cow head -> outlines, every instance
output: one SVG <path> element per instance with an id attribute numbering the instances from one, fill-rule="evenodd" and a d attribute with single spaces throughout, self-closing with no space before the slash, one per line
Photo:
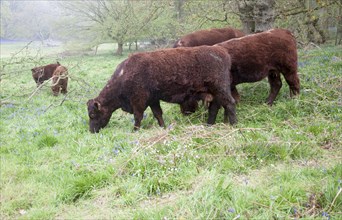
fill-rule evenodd
<path id="1" fill-rule="evenodd" d="M 198 108 L 198 102 L 196 100 L 190 99 L 191 100 L 184 101 L 184 102 L 180 104 L 181 113 L 184 115 L 189 115 L 195 112 Z"/>
<path id="2" fill-rule="evenodd" d="M 88 109 L 89 123 L 89 129 L 91 133 L 98 133 L 100 129 L 105 127 L 108 123 L 110 119 L 112 112 L 109 111 L 107 107 L 103 106 L 101 106 L 100 102 L 97 101 L 93 99 L 92 99 L 87 102 Z"/>
<path id="3" fill-rule="evenodd" d="M 195 112 L 198 108 L 198 101 L 201 100 L 206 108 L 208 108 L 210 104 L 213 100 L 214 98 L 212 94 L 208 93 L 202 93 L 194 97 L 192 97 L 186 100 L 182 103 L 180 104 L 180 108 L 183 115 L 189 115 Z"/>
<path id="4" fill-rule="evenodd" d="M 40 79 L 43 77 L 44 73 L 44 68 L 42 67 L 36 67 L 32 69 L 31 68 L 32 74 L 32 75 L 34 79 L 37 84 L 37 86 L 42 83 Z"/>

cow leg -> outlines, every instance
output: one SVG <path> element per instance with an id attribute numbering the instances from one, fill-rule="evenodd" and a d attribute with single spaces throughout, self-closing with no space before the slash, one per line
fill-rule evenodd
<path id="1" fill-rule="evenodd" d="M 289 86 L 290 90 L 290 96 L 292 97 L 296 95 L 299 95 L 300 91 L 300 81 L 298 75 L 296 71 L 291 72 L 286 74 L 283 74 L 286 81 Z"/>
<path id="2" fill-rule="evenodd" d="M 270 85 L 270 93 L 266 101 L 268 105 L 272 105 L 282 86 L 282 84 L 279 72 L 275 71 L 270 71 L 268 77 L 268 81 Z"/>
<path id="3" fill-rule="evenodd" d="M 58 96 L 59 94 L 60 89 L 59 85 L 55 85 L 51 87 L 51 89 L 53 93 L 54 96 Z"/>
<path id="4" fill-rule="evenodd" d="M 215 123 L 218 111 L 219 111 L 220 106 L 218 102 L 215 99 L 211 102 L 210 102 L 208 111 L 209 113 L 207 124 L 211 125 Z"/>
<path id="5" fill-rule="evenodd" d="M 229 103 L 225 108 L 224 106 L 225 111 L 224 112 L 224 123 L 228 123 L 228 119 L 229 119 L 229 123 L 232 125 L 236 124 L 237 122 L 236 111 L 235 104 Z"/>
<path id="6" fill-rule="evenodd" d="M 236 86 L 231 86 L 231 94 L 233 97 L 236 103 L 240 102 L 240 96 L 236 88 Z"/>
<path id="7" fill-rule="evenodd" d="M 229 121 L 231 125 L 236 124 L 237 122 L 236 112 L 235 105 L 235 101 L 232 95 L 228 89 L 228 92 L 222 91 L 217 94 L 217 97 L 219 101 L 219 106 L 222 105 L 224 109 L 224 123 L 227 123 L 229 117 Z"/>
<path id="8" fill-rule="evenodd" d="M 132 110 L 134 111 L 133 115 L 134 113 L 134 121 L 135 119 L 134 127 L 134 131 L 136 131 L 140 128 L 141 124 L 141 120 L 143 119 L 143 112 L 145 111 Z"/>
<path id="9" fill-rule="evenodd" d="M 61 93 L 66 94 L 67 93 L 67 89 L 64 87 L 62 87 Z"/>
<path id="10" fill-rule="evenodd" d="M 133 109 L 134 119 L 135 120 L 134 127 L 134 131 L 138 130 L 140 128 L 142 119 L 143 119 L 143 114 L 146 108 L 145 102 L 143 100 L 139 100 L 139 101 L 132 102 L 131 100 L 131 104 Z"/>
<path id="11" fill-rule="evenodd" d="M 58 96 L 60 89 L 58 83 L 58 77 L 54 76 L 52 78 L 52 84 L 51 89 L 53 93 L 54 96 Z"/>
<path id="12" fill-rule="evenodd" d="M 67 77 L 66 79 L 64 79 L 61 87 L 62 87 L 61 93 L 66 94 L 67 93 L 67 89 L 68 79 Z"/>
<path id="13" fill-rule="evenodd" d="M 162 111 L 161 106 L 160 108 L 160 103 L 158 102 L 159 103 L 155 103 L 151 105 L 150 106 L 150 107 L 152 111 L 154 116 L 157 120 L 160 127 L 165 127 L 164 121 L 162 117 L 163 112 Z"/>

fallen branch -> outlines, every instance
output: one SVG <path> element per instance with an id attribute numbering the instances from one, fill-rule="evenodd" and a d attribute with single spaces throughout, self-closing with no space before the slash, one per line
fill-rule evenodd
<path id="1" fill-rule="evenodd" d="M 56 104 L 50 104 L 44 111 L 44 113 L 48 111 L 50 107 L 54 107 L 61 106 L 67 98 L 69 96 L 67 95 L 73 92 L 73 91 L 70 92 L 65 94 L 64 97 L 60 102 L 61 103 L 54 105 Z"/>
<path id="2" fill-rule="evenodd" d="M 44 86 L 53 79 L 51 78 L 47 80 L 38 86 L 35 90 L 30 96 L 28 99 L 29 102 L 37 92 Z"/>

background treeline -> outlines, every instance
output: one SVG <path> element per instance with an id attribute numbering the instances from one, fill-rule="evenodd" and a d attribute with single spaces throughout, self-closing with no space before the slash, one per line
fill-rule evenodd
<path id="1" fill-rule="evenodd" d="M 44 44 L 54 45 L 55 41 L 66 42 L 73 46 L 75 41 L 79 47 L 85 49 L 93 48 L 102 43 L 117 43 L 116 54 L 122 54 L 123 44 L 130 44 L 134 47 L 150 45 L 159 46 L 169 45 L 181 35 L 199 29 L 229 26 L 240 28 L 249 33 L 261 31 L 274 27 L 281 27 L 291 29 L 296 35 L 299 42 L 320 44 L 329 41 L 340 45 L 342 36 L 342 0 L 247 0 L 243 1 L 233 0 L 200 1 L 196 0 L 172 0 L 162 1 L 144 0 L 140 1 L 132 0 L 101 0 L 95 1 L 87 0 L 81 1 L 1 1 L 1 38 L 8 40 L 39 40 Z"/>

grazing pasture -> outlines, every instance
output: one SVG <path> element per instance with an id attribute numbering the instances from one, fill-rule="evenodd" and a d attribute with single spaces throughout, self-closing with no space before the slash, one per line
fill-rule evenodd
<path id="1" fill-rule="evenodd" d="M 150 110 L 145 111 L 140 131 L 132 132 L 134 120 L 132 115 L 119 110 L 114 113 L 108 125 L 98 133 L 92 134 L 88 129 L 87 100 L 97 96 L 119 63 L 128 57 L 128 50 L 123 57 L 115 57 L 109 53 L 100 51 L 96 57 L 90 53 L 68 56 L 59 47 L 47 52 L 27 54 L 27 48 L 20 51 L 14 59 L 10 56 L 22 48 L 14 44 L 5 48 L 6 56 L 1 49 L 1 62 L 0 153 L 1 159 L 0 186 L 0 219 L 7 219 L 290 219 L 297 218 L 342 219 L 342 127 L 342 47 L 299 49 L 299 75 L 301 82 L 301 94 L 294 99 L 290 99 L 287 85 L 282 87 L 272 107 L 263 102 L 269 91 L 269 86 L 266 80 L 250 84 L 237 85 L 242 101 L 235 107 L 239 121 L 235 127 L 220 123 L 208 127 L 203 123 L 207 117 L 207 111 L 202 107 L 195 113 L 189 116 L 182 116 L 178 105 L 162 103 L 166 128 L 159 127 Z M 57 61 L 69 69 L 68 93 L 56 97 L 52 95 L 49 80 L 38 91 L 30 73 L 32 67 Z M 223 113 L 221 109 L 217 122 L 223 122 Z"/>

